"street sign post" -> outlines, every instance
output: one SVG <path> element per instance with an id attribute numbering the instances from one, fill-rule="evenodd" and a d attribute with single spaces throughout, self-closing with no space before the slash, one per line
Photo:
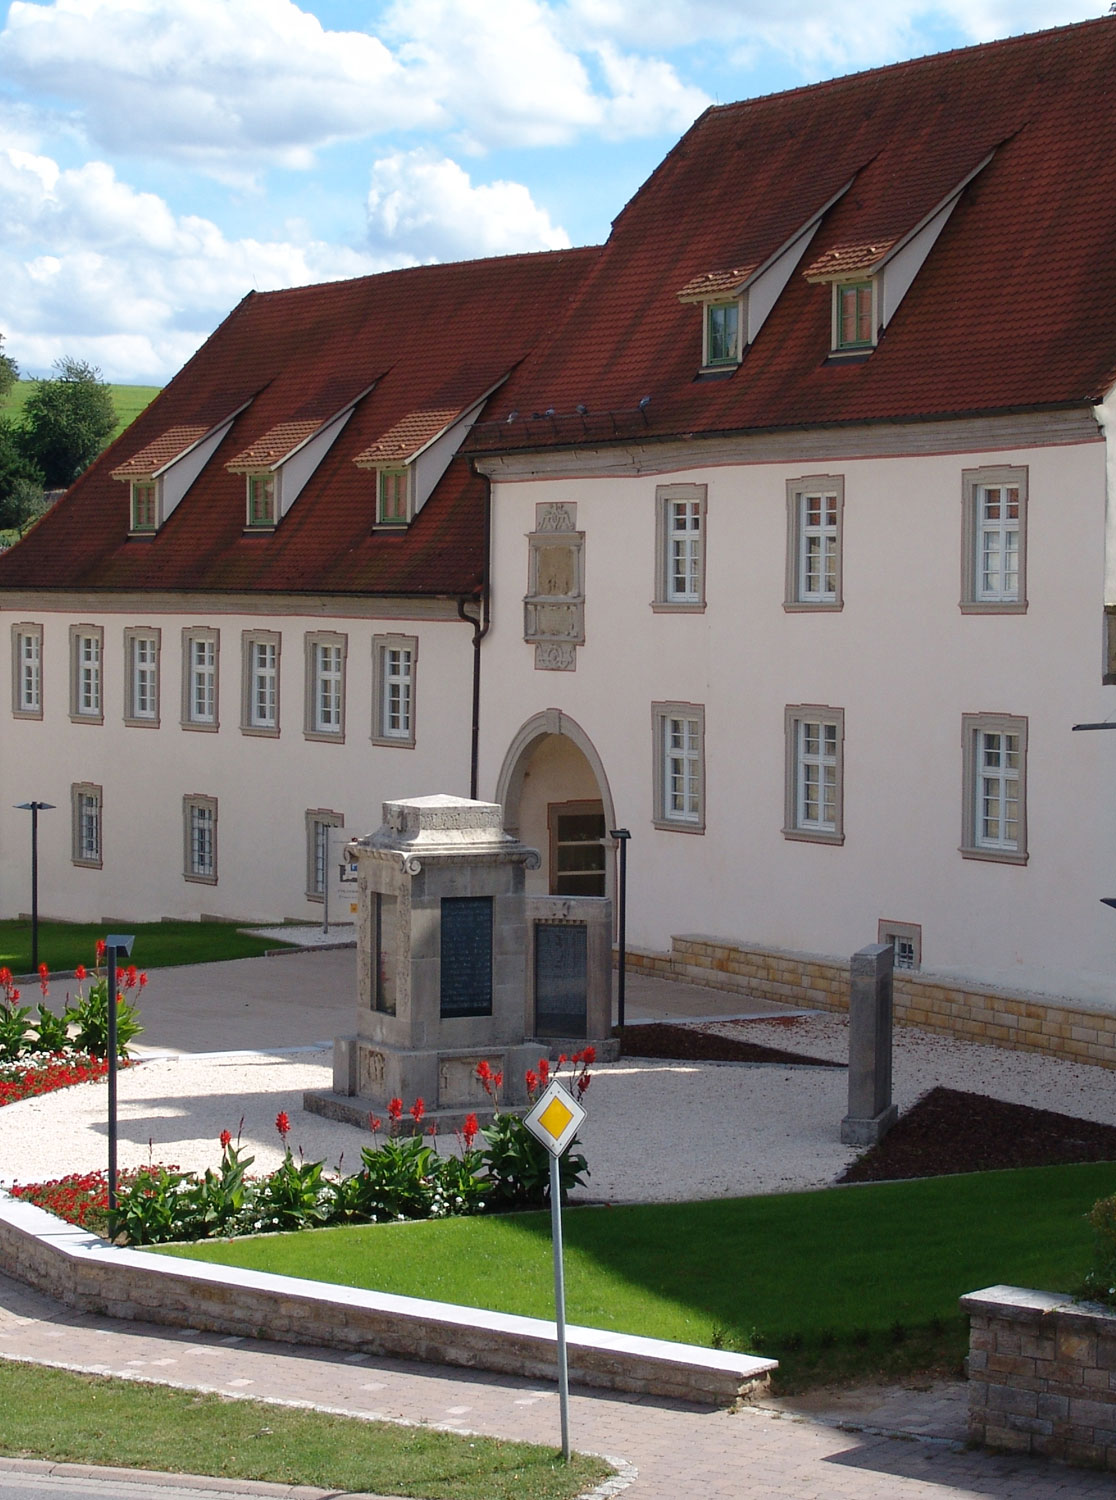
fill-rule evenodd
<path id="1" fill-rule="evenodd" d="M 542 1094 L 523 1122 L 550 1154 L 550 1192 L 555 1288 L 555 1300 L 562 1453 L 565 1461 L 570 1459 L 568 1370 L 566 1346 L 564 1276 L 561 1211 L 560 1158 L 572 1141 L 587 1113 L 556 1078 Z"/>

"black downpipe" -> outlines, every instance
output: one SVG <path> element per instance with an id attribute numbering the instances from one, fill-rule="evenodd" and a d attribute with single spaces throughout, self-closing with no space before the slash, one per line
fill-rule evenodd
<path id="1" fill-rule="evenodd" d="M 476 801 L 478 793 L 481 666 L 481 644 L 490 627 L 490 588 L 489 559 L 491 543 L 491 482 L 484 476 L 485 489 L 484 512 L 484 533 L 485 555 L 483 580 L 479 600 L 462 597 L 457 600 L 458 617 L 473 627 L 473 662 L 470 773 L 470 798 Z M 467 613 L 467 605 L 476 603 L 477 615 Z"/>

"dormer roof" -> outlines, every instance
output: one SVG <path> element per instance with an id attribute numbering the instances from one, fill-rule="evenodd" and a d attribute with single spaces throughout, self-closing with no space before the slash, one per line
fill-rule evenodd
<path id="1" fill-rule="evenodd" d="M 229 472 L 243 474 L 260 472 L 277 466 L 323 426 L 323 421 L 319 419 L 305 419 L 279 423 L 229 460 L 225 466 Z"/>
<path id="2" fill-rule="evenodd" d="M 172 427 L 154 439 L 112 471 L 112 478 L 123 481 L 154 479 L 163 468 L 180 458 L 210 431 L 206 425 L 189 424 Z"/>
<path id="3" fill-rule="evenodd" d="M 451 406 L 439 406 L 407 413 L 384 434 L 355 457 L 354 462 L 362 468 L 373 468 L 388 465 L 403 465 L 415 458 L 420 451 L 452 425 L 462 414 L 463 408 L 457 403 Z"/>
<path id="4" fill-rule="evenodd" d="M 870 275 L 880 267 L 895 243 L 895 239 L 887 239 L 876 243 L 835 246 L 827 250 L 807 267 L 803 273 L 807 282 L 818 283 Z"/>
<path id="5" fill-rule="evenodd" d="M 733 297 L 743 291 L 758 268 L 758 262 L 723 270 L 706 272 L 691 278 L 677 293 L 678 301 L 685 303 L 703 302 L 718 297 Z"/>

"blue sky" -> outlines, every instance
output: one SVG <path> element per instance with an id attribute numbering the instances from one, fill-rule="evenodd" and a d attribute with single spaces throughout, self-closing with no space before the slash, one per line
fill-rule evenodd
<path id="1" fill-rule="evenodd" d="M 623 205 L 702 108 L 923 54 L 1105 14 L 1108 0 L 887 0 L 872 9 L 824 0 L 482 0 L 0 0 L 0 332 L 24 374 L 43 374 L 63 354 L 90 360 L 112 381 L 164 383 L 246 292 L 375 272 L 398 265 L 599 242 Z"/>

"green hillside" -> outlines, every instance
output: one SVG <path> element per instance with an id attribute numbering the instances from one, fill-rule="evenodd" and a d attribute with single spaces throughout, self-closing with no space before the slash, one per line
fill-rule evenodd
<path id="1" fill-rule="evenodd" d="M 115 438 L 128 426 L 162 389 L 156 386 L 122 385 L 110 384 L 110 389 L 118 421 L 111 437 Z M 0 416 L 17 421 L 34 382 L 29 380 L 19 380 L 6 395 L 0 398 Z"/>

